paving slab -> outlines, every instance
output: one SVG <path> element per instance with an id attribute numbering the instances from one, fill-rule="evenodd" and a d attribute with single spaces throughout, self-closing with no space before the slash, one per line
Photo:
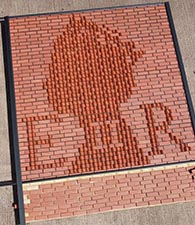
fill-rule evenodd
<path id="1" fill-rule="evenodd" d="M 55 220 L 48 221 L 44 221 L 29 223 L 29 225 L 85 225 L 93 225 L 94 223 L 97 225 L 160 225 L 190 225 L 194 224 L 194 218 L 195 202 L 189 202 L 187 203 L 179 203 L 154 207 L 143 208 L 118 211 L 86 216 L 72 218 Z"/>
<path id="2" fill-rule="evenodd" d="M 12 206 L 13 201 L 12 198 L 12 187 L 8 186 L 10 187 L 0 187 L 0 224 L 3 225 L 13 225 L 15 224 L 14 213 Z"/>

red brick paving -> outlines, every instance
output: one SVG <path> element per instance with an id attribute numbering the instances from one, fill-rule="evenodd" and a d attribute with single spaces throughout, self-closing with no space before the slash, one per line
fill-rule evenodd
<path id="1" fill-rule="evenodd" d="M 148 165 L 182 161 L 194 159 L 195 153 L 194 135 L 186 100 L 165 6 L 161 4 L 156 6 L 145 6 L 62 14 L 53 14 L 10 18 L 10 27 L 17 114 L 22 175 L 23 180 L 29 180 L 67 175 L 82 174 Z M 78 215 L 141 206 L 161 204 L 194 199 L 194 186 L 186 168 L 178 168 L 170 170 L 121 175 L 109 175 L 105 177 L 93 177 L 48 184 L 40 184 L 37 190 L 25 190 L 24 195 L 30 202 L 25 204 L 28 221 Z"/>
<path id="2" fill-rule="evenodd" d="M 74 180 L 55 183 L 42 184 L 38 186 L 37 190 L 25 190 L 24 193 L 27 199 L 30 200 L 30 204 L 25 204 L 25 211 L 29 215 L 25 218 L 29 221 L 49 219 L 63 217 L 68 217 L 109 211 L 112 210 L 126 209 L 134 207 L 139 207 L 164 204 L 171 203 L 194 200 L 195 198 L 195 186 L 188 171 L 189 168 L 175 168 L 177 169 L 172 169 L 138 173 L 115 175 L 111 175 L 104 177 L 94 177 L 83 179 L 76 179 Z"/>
<path id="3" fill-rule="evenodd" d="M 23 180 L 27 180 L 55 176 L 68 175 L 138 166 L 149 164 L 154 164 L 184 160 L 191 158 L 190 151 L 193 153 L 195 149 L 193 145 L 194 137 L 175 51 L 164 5 L 106 10 L 69 14 L 56 14 L 37 16 L 28 16 L 10 19 L 11 40 L 15 85 L 18 129 Z"/>

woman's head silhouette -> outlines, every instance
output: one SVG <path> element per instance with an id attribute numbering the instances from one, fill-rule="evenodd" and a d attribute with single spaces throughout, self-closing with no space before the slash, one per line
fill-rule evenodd
<path id="1" fill-rule="evenodd" d="M 116 30 L 112 30 L 104 26 L 99 26 L 93 22 L 87 21 L 85 17 L 81 16 L 77 20 L 73 14 L 71 15 L 69 24 L 65 26 L 63 34 L 58 36 L 56 41 L 54 43 L 54 51 L 52 54 L 52 61 L 49 66 L 50 70 L 50 74 L 45 83 L 44 88 L 47 89 L 49 102 L 59 114 L 66 113 L 72 113 L 80 118 L 81 121 L 86 120 L 93 122 L 118 119 L 119 117 L 119 105 L 127 100 L 130 96 L 132 92 L 132 87 L 135 85 L 132 73 L 132 67 L 142 55 L 142 51 L 136 51 L 134 42 L 130 41 L 126 42 L 120 40 L 121 33 Z"/>

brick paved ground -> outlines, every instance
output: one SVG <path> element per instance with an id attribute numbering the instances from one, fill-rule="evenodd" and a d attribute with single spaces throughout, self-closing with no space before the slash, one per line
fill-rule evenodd
<path id="1" fill-rule="evenodd" d="M 164 5 L 84 12 L 71 14 L 63 14 L 10 18 L 11 41 L 15 84 L 18 130 L 23 180 L 52 177 L 126 168 L 151 164 L 156 164 L 181 161 L 193 159 L 195 152 L 194 137 L 180 72 L 175 52 L 170 29 Z M 25 191 L 26 216 L 28 221 L 49 218 L 53 218 L 146 205 L 162 204 L 166 202 L 181 201 L 194 199 L 192 182 L 187 173 L 187 168 L 155 172 L 143 173 L 138 172 L 134 175 L 116 175 L 104 178 L 94 178 L 96 185 L 92 182 L 93 176 L 83 181 L 78 179 L 72 183 L 68 181 L 46 184 L 34 185 Z M 158 174 L 161 179 L 163 190 L 158 190 Z M 132 189 L 137 183 L 136 194 Z M 70 194 L 65 193 L 66 188 L 71 190 Z M 96 188 L 100 188 L 100 194 L 96 193 Z M 53 194 L 50 199 L 48 192 Z"/>
<path id="2" fill-rule="evenodd" d="M 122 168 L 148 164 L 155 164 L 190 159 L 194 153 L 194 137 L 175 51 L 164 5 L 122 9 L 105 10 L 71 14 L 60 14 L 14 18 L 10 18 L 11 39 L 15 85 L 18 128 L 23 179 L 30 179 L 90 172 Z"/>
<path id="3" fill-rule="evenodd" d="M 195 199 L 195 187 L 191 176 L 188 171 L 191 166 L 180 168 L 160 168 L 146 172 L 142 171 L 135 171 L 98 176 L 93 176 L 80 179 L 79 178 L 50 181 L 24 185 L 24 191 L 26 210 L 26 221 L 32 221 L 75 216 L 124 209 L 147 206 L 166 204 L 178 202 L 190 201 Z"/>

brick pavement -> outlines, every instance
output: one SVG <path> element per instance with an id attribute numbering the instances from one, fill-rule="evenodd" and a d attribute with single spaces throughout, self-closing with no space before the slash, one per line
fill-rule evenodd
<path id="1" fill-rule="evenodd" d="M 10 18 L 10 28 L 15 89 L 21 163 L 23 180 L 67 176 L 128 168 L 139 166 L 183 161 L 193 159 L 195 152 L 194 136 L 182 81 L 166 11 L 163 3 L 156 6 L 144 6 L 61 14 L 49 14 L 45 15 Z M 173 169 L 164 173 L 162 170 L 158 173 L 167 192 L 160 197 L 157 176 L 149 171 L 149 182 L 148 187 L 144 182 L 143 176 L 138 170 L 136 176 L 139 182 L 130 175 L 123 177 L 119 174 L 105 178 L 96 178 L 101 192 L 96 194 L 96 187 L 90 183 L 93 175 L 81 185 L 79 178 L 72 186 L 71 181 L 37 185 L 38 190 L 25 191 L 27 217 L 29 221 L 38 219 L 53 218 L 117 209 L 134 206 L 161 204 L 167 202 L 188 200 L 187 198 L 193 198 L 193 194 L 188 196 L 188 189 L 182 189 L 182 176 L 185 178 L 184 186 L 192 188 L 190 179 L 185 169 Z M 130 193 L 135 181 L 138 186 L 138 192 L 134 194 Z M 102 196 L 106 202 L 97 201 L 98 196 Z M 76 192 L 67 194 L 66 188 Z M 124 180 L 124 191 L 119 186 Z M 169 178 L 169 173 L 173 173 L 173 177 Z M 62 192 L 58 191 L 58 186 L 62 188 Z M 180 192 L 174 192 L 181 186 Z M 48 192 L 53 194 L 48 198 Z"/>

